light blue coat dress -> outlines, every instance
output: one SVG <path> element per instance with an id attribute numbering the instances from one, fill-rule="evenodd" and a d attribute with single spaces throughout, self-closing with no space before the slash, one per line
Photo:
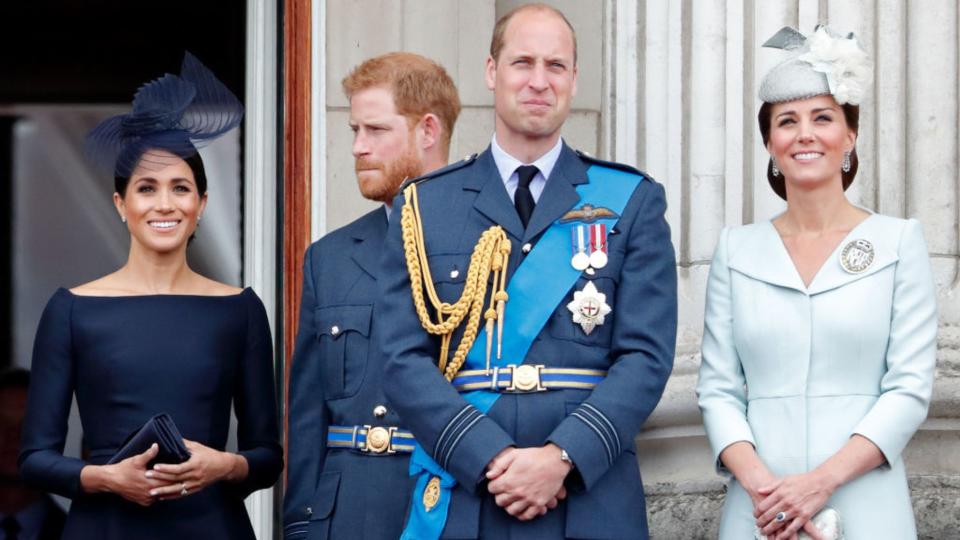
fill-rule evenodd
<path id="1" fill-rule="evenodd" d="M 749 441 L 775 476 L 809 472 L 838 451 L 854 433 L 862 435 L 878 446 L 888 463 L 837 489 L 827 504 L 840 512 L 847 540 L 917 537 L 901 452 L 927 415 L 934 374 L 937 330 L 935 290 L 928 256 L 919 222 L 873 214 L 852 230 L 823 265 L 809 286 L 805 287 L 771 221 L 723 230 L 718 244 L 708 283 L 698 396 L 708 436 L 719 471 L 729 474 L 718 460 L 720 452 L 735 441 Z M 752 503 L 746 491 L 731 477 L 721 520 L 720 539 L 753 539 Z M 840 261 L 842 250 L 851 240 L 868 240 L 876 251 L 872 264 L 860 273 L 845 272 Z"/>

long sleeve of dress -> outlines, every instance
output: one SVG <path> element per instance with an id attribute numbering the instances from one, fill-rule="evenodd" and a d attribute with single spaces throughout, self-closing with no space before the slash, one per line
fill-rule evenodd
<path id="1" fill-rule="evenodd" d="M 27 414 L 24 423 L 19 460 L 21 475 L 25 482 L 42 490 L 72 498 L 81 494 L 80 473 L 86 463 L 82 460 L 63 456 L 69 417 L 75 385 L 75 370 L 72 348 L 72 333 L 71 314 L 73 303 L 72 295 L 63 290 L 58 290 L 48 303 L 42 315 L 36 335 L 33 353 L 31 383 L 28 396 Z"/>
<path id="2" fill-rule="evenodd" d="M 936 357 L 937 312 L 935 290 L 929 258 L 919 222 L 911 219 L 907 223 L 901 236 L 894 287 L 893 309 L 886 358 L 887 370 L 880 382 L 880 397 L 853 432 L 869 438 L 882 452 L 889 464 L 897 458 L 926 417 L 931 396 Z"/>
<path id="3" fill-rule="evenodd" d="M 238 453 L 247 459 L 249 467 L 248 477 L 230 487 L 243 498 L 256 490 L 273 486 L 283 468 L 283 453 L 280 445 L 273 371 L 273 343 L 265 310 L 259 299 L 251 293 L 248 303 L 248 326 L 246 350 L 241 362 L 234 392 L 234 403 L 238 424 Z"/>
<path id="4" fill-rule="evenodd" d="M 727 264 L 729 230 L 725 228 L 720 237 L 711 266 L 707 286 L 701 363 L 697 388 L 700 408 L 718 472 L 727 472 L 718 457 L 724 449 L 735 442 L 744 441 L 756 445 L 752 431 L 746 416 L 747 402 L 746 381 L 734 342 L 730 271 Z"/>

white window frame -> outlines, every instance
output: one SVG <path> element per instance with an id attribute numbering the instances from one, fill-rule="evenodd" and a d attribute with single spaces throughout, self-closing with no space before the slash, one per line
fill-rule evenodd
<path id="1" fill-rule="evenodd" d="M 276 284 L 278 280 L 276 254 L 277 210 L 277 90 L 279 77 L 277 64 L 278 18 L 277 0 L 249 0 L 247 4 L 246 53 L 246 113 L 244 123 L 244 254 L 243 273 L 245 285 L 250 286 L 260 297 L 265 307 L 273 336 L 278 340 L 275 316 L 277 309 Z M 274 488 L 256 491 L 246 499 L 245 504 L 258 540 L 270 540 L 274 538 Z M 282 358 L 274 358 L 275 362 L 282 362 Z"/>

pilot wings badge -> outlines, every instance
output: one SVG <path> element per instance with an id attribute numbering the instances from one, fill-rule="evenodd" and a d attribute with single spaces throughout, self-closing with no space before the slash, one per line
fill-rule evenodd
<path id="1" fill-rule="evenodd" d="M 617 218 L 620 216 L 608 208 L 604 207 L 597 207 L 588 203 L 584 203 L 580 208 L 576 208 L 569 211 L 560 218 L 559 223 L 566 223 L 575 222 L 592 223 L 598 219 L 611 218 Z"/>

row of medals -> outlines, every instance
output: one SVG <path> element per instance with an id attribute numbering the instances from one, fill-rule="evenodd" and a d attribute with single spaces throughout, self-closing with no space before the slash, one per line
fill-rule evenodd
<path id="1" fill-rule="evenodd" d="M 596 224 L 578 224 L 571 227 L 571 239 L 572 253 L 570 264 L 576 270 L 591 276 L 608 264 L 608 232 L 606 224 L 598 223 Z M 597 290 L 593 282 L 589 280 L 581 291 L 574 291 L 574 299 L 565 306 L 571 313 L 573 323 L 578 324 L 588 336 L 597 326 L 603 325 L 605 316 L 612 310 L 606 302 L 606 296 Z"/>

